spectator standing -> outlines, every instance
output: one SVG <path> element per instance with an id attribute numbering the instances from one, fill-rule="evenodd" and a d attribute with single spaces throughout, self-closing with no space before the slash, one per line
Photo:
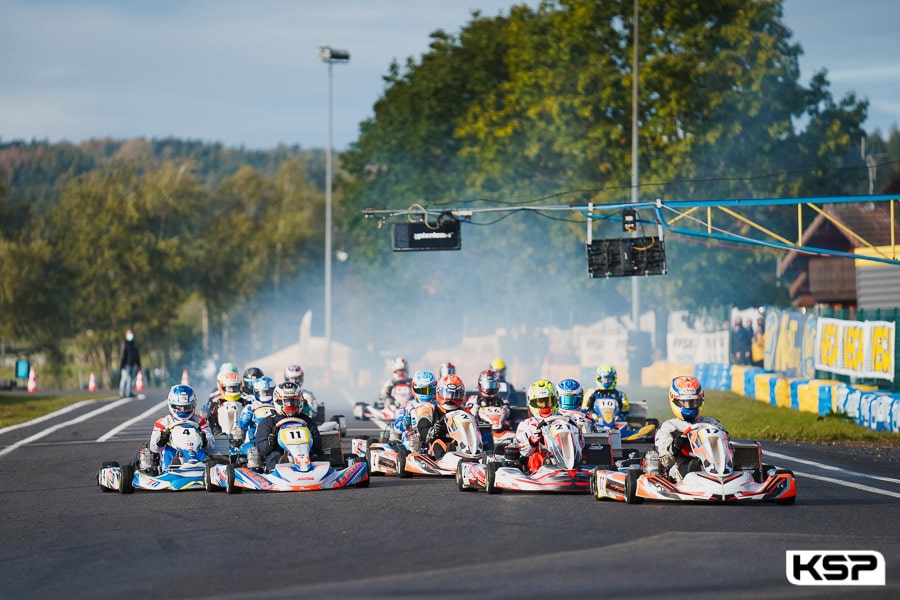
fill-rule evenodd
<path id="1" fill-rule="evenodd" d="M 743 348 L 746 339 L 749 339 L 743 326 L 741 316 L 735 318 L 734 323 L 730 331 L 729 348 L 729 353 L 732 364 L 740 365 L 745 364 L 743 357 Z"/>
<path id="2" fill-rule="evenodd" d="M 120 396 L 124 398 L 133 396 L 133 384 L 138 371 L 142 368 L 140 354 L 135 338 L 134 332 L 129 329 L 126 333 L 121 349 L 120 358 L 120 369 L 121 375 L 119 388 Z"/>
<path id="3" fill-rule="evenodd" d="M 753 334 L 751 349 L 751 364 L 757 367 L 763 367 L 764 360 L 765 340 L 765 319 L 760 316 Z"/>

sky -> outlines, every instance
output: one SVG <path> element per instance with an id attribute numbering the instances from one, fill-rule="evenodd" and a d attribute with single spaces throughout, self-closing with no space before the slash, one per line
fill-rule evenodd
<path id="1" fill-rule="evenodd" d="M 455 35 L 476 10 L 494 17 L 522 1 L 500 0 L 336 0 L 328 3 L 299 0 L 0 0 L 0 142 L 37 140 L 78 142 L 94 138 L 179 138 L 253 149 L 269 149 L 281 144 L 324 149 L 328 139 L 328 66 L 321 61 L 316 50 L 321 43 L 350 51 L 349 63 L 332 65 L 333 147 L 340 152 L 358 137 L 359 123 L 372 116 L 372 107 L 384 91 L 383 77 L 393 60 L 401 64 L 428 51 L 431 32 L 440 29 Z M 877 0 L 785 0 L 784 19 L 805 51 L 800 63 L 803 84 L 817 70 L 827 68 L 836 100 L 851 90 L 871 101 L 866 129 L 887 132 L 900 122 L 900 61 L 896 61 L 896 33 L 900 24 L 900 2 Z"/>

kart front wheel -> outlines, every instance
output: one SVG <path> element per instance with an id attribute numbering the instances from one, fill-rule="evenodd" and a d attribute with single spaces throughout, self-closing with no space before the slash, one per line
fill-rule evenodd
<path id="1" fill-rule="evenodd" d="M 411 473 L 406 470 L 407 453 L 406 449 L 401 447 L 397 451 L 398 461 L 397 459 L 398 477 L 403 478 L 411 478 Z"/>
<path id="2" fill-rule="evenodd" d="M 629 504 L 637 504 L 643 502 L 643 498 L 638 496 L 636 492 L 637 488 L 638 479 L 641 473 L 639 469 L 628 469 L 626 472 L 624 491 L 625 491 L 625 501 Z"/>
<path id="3" fill-rule="evenodd" d="M 133 481 L 134 475 L 134 469 L 133 465 L 127 464 L 120 467 L 120 473 L 119 492 L 122 494 L 130 494 L 134 492 L 134 485 Z"/>
<path id="4" fill-rule="evenodd" d="M 226 466 L 226 494 L 237 494 L 241 492 L 241 488 L 236 485 L 235 480 L 235 467 L 230 464 Z"/>
<path id="5" fill-rule="evenodd" d="M 205 463 L 204 468 L 203 484 L 206 491 L 209 492 L 214 492 L 219 491 L 222 489 L 212 481 L 212 475 L 211 470 L 217 463 L 209 458 Z"/>
<path id="6" fill-rule="evenodd" d="M 485 489 L 488 494 L 500 494 L 502 490 L 496 486 L 496 473 L 500 466 L 500 462 L 491 462 L 486 465 L 485 479 L 486 485 Z"/>
<path id="7" fill-rule="evenodd" d="M 455 478 L 458 490 L 461 492 L 468 492 L 475 491 L 475 488 L 472 488 L 465 485 L 462 473 L 463 465 L 464 462 L 471 462 L 469 461 L 460 461 L 457 465 L 456 469 Z"/>

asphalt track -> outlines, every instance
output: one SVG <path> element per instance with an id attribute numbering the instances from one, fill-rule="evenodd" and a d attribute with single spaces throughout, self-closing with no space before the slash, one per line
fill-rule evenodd
<path id="1" fill-rule="evenodd" d="M 277 493 L 135 492 L 132 496 L 100 492 L 95 473 L 103 460 L 127 461 L 148 436 L 153 419 L 162 415 L 163 392 L 154 390 L 142 399 L 85 403 L 63 414 L 32 425 L 0 430 L 0 597 L 89 599 L 398 598 L 799 598 L 900 598 L 900 471 L 895 455 L 877 450 L 766 443 L 767 461 L 796 471 L 799 498 L 793 507 L 764 504 L 729 505 L 598 502 L 586 495 L 458 493 L 453 479 L 373 477 L 370 488 L 293 494 Z M 879 550 L 887 564 L 887 587 L 804 587 L 791 585 L 786 576 L 786 550 Z M 351 413 L 346 401 L 319 393 L 331 412 Z M 349 418 L 350 436 L 372 426 Z"/>

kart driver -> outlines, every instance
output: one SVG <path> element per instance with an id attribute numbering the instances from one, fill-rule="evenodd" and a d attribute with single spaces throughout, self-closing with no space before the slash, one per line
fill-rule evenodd
<path id="1" fill-rule="evenodd" d="M 500 394 L 500 382 L 499 373 L 492 369 L 486 369 L 479 374 L 477 394 L 471 395 L 467 401 L 466 406 L 481 426 L 482 422 L 479 418 L 480 410 L 486 407 L 502 407 L 502 420 L 496 428 L 485 417 L 483 422 L 491 426 L 494 431 L 505 431 L 510 430 L 511 424 L 509 420 L 510 410 L 508 399 Z M 493 436 L 485 435 L 485 442 Z"/>
<path id="2" fill-rule="evenodd" d="M 544 443 L 541 427 L 543 423 L 556 417 L 560 416 L 558 399 L 553 384 L 549 380 L 543 379 L 534 382 L 527 390 L 526 396 L 531 417 L 522 421 L 517 427 L 516 438 L 521 458 L 526 460 L 526 467 L 529 474 L 534 473 L 550 455 Z"/>
<path id="3" fill-rule="evenodd" d="M 428 431 L 425 440 L 427 448 L 427 454 L 436 460 L 441 459 L 448 449 L 448 445 L 451 440 L 446 421 L 446 416 L 456 410 L 465 410 L 462 406 L 465 396 L 465 387 L 460 377 L 454 374 L 442 376 L 436 386 L 435 392 L 436 400 L 436 409 L 434 414 L 435 422 Z"/>
<path id="4" fill-rule="evenodd" d="M 246 432 L 247 440 L 256 443 L 256 430 L 260 421 L 271 414 L 274 410 L 274 397 L 275 385 L 273 379 L 267 376 L 261 376 L 253 382 L 253 403 L 244 406 L 236 424 L 236 428 Z M 240 432 L 236 431 L 234 437 L 238 438 L 242 437 Z"/>
<path id="5" fill-rule="evenodd" d="M 417 371 L 414 375 L 412 381 L 412 392 L 413 400 L 400 408 L 397 417 L 394 422 L 394 428 L 401 434 L 412 426 L 411 412 L 417 406 L 422 403 L 433 404 L 435 399 L 435 391 L 437 383 L 434 374 L 429 371 Z M 423 420 L 416 424 L 421 428 L 428 425 L 428 420 Z M 427 430 L 420 430 L 420 439 L 425 439 L 427 436 Z"/>
<path id="6" fill-rule="evenodd" d="M 194 413 L 197 402 L 197 397 L 192 387 L 188 385 L 175 385 L 170 390 L 167 398 L 169 409 L 169 414 L 157 420 L 154 424 L 150 439 L 150 449 L 160 454 L 160 472 L 167 470 L 176 454 L 176 449 L 168 445 L 171 437 L 171 428 L 182 423 L 191 422 L 199 426 L 202 449 L 211 456 L 214 448 L 215 439 L 205 418 Z"/>
<path id="7" fill-rule="evenodd" d="M 721 422 L 711 418 L 699 416 L 704 399 L 704 393 L 700 383 L 694 376 L 680 376 L 673 379 L 669 391 L 669 399 L 670 407 L 675 417 L 662 423 L 656 434 L 654 444 L 659 455 L 660 466 L 668 470 L 668 475 L 674 482 L 680 482 L 688 472 L 701 470 L 698 460 L 690 451 L 688 439 L 684 433 L 693 423 L 708 423 L 722 428 Z"/>
<path id="8" fill-rule="evenodd" d="M 397 357 L 392 364 L 392 375 L 390 379 L 386 381 L 380 393 L 379 398 L 385 406 L 389 406 L 393 405 L 393 398 L 391 394 L 395 385 L 400 384 L 410 384 L 411 382 L 408 373 L 408 363 L 404 357 Z"/>
<path id="9" fill-rule="evenodd" d="M 217 416 L 217 413 L 220 403 L 224 401 L 241 401 L 241 379 L 238 373 L 237 367 L 232 363 L 223 363 L 216 378 L 217 383 L 217 387 L 210 395 L 207 402 L 207 418 L 214 434 L 218 434 L 223 433 L 220 428 Z"/>
<path id="10" fill-rule="evenodd" d="M 597 386 L 584 400 L 583 407 L 588 414 L 593 414 L 595 400 L 599 398 L 614 398 L 618 405 L 619 413 L 624 420 L 630 410 L 630 404 L 626 394 L 624 392 L 617 389 L 617 373 L 615 368 L 609 364 L 598 366 L 595 377 Z"/>
<path id="11" fill-rule="evenodd" d="M 300 387 L 294 382 L 286 381 L 275 387 L 273 396 L 274 412 L 260 421 L 257 428 L 257 448 L 267 472 L 271 472 L 285 453 L 277 441 L 277 435 L 280 424 L 286 419 L 295 418 L 304 421 L 309 429 L 312 440 L 311 454 L 319 456 L 322 454 L 322 440 L 317 426 L 314 420 L 302 413 L 301 408 L 303 401 Z"/>

